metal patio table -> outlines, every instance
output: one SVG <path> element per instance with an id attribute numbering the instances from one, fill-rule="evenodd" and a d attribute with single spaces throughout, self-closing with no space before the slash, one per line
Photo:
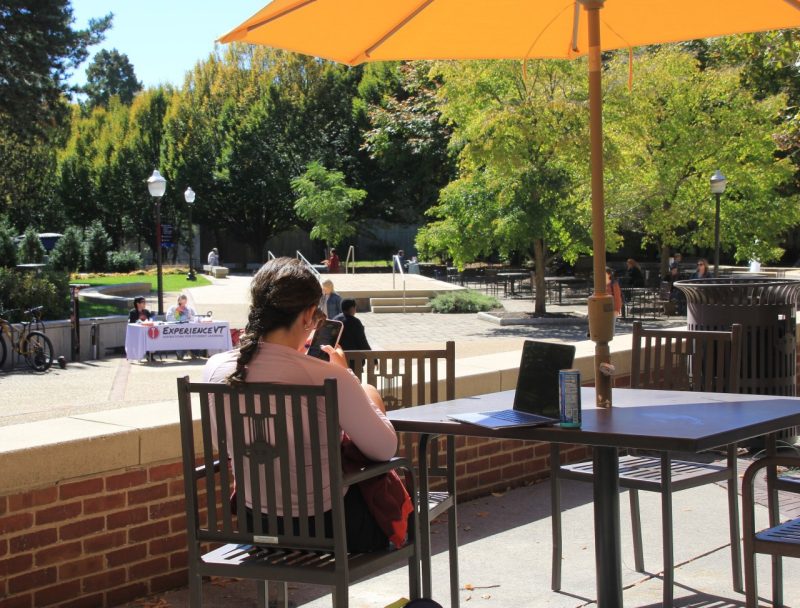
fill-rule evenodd
<path id="1" fill-rule="evenodd" d="M 448 419 L 448 414 L 486 411 L 511 408 L 515 391 L 505 391 L 392 411 L 387 414 L 397 431 L 447 435 L 526 440 L 593 446 L 594 474 L 593 482 L 597 600 L 599 608 L 616 608 L 623 606 L 619 511 L 619 449 L 645 449 L 663 451 L 700 452 L 800 425 L 800 398 L 754 395 L 622 389 L 614 389 L 614 407 L 607 409 L 596 409 L 594 388 L 582 388 L 583 428 L 531 427 L 493 430 Z M 427 486 L 420 482 L 421 502 L 427 501 Z M 430 586 L 430 572 L 423 572 L 423 580 Z"/>

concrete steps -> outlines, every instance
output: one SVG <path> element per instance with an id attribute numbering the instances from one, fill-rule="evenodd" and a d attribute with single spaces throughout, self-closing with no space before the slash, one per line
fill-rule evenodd
<path id="1" fill-rule="evenodd" d="M 370 298 L 370 308 L 372 313 L 410 313 L 414 312 L 418 313 L 431 312 L 431 307 L 429 303 L 430 299 L 428 296 L 411 296 L 405 298 L 405 302 L 402 297 L 380 297 Z"/>

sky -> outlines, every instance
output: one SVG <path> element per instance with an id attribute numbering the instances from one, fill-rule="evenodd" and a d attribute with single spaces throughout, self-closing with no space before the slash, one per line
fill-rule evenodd
<path id="1" fill-rule="evenodd" d="M 90 48 L 90 58 L 75 71 L 69 83 L 81 85 L 85 83 L 85 70 L 95 53 L 102 49 L 115 49 L 127 55 L 138 79 L 146 88 L 166 83 L 182 86 L 185 74 L 200 60 L 204 59 L 213 51 L 215 39 L 233 29 L 267 4 L 269 0 L 123 0 L 71 0 L 74 18 L 73 28 L 84 29 L 91 18 L 99 18 L 110 12 L 114 14 L 112 28 L 106 32 L 105 42 Z"/>

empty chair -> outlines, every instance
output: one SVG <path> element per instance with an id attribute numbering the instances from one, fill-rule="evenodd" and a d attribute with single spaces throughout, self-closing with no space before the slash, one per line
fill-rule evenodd
<path id="1" fill-rule="evenodd" d="M 741 355 L 741 325 L 733 325 L 731 332 L 711 331 L 653 330 L 641 328 L 641 322 L 635 322 L 633 328 L 631 371 L 631 388 L 647 389 L 738 393 Z M 638 490 L 652 491 L 661 493 L 664 576 L 663 604 L 671 607 L 673 598 L 674 566 L 672 520 L 672 493 L 723 480 L 727 481 L 733 586 L 736 591 L 742 590 L 738 511 L 736 444 L 728 446 L 726 466 L 673 459 L 667 451 L 656 456 L 631 454 L 619 457 L 619 485 L 629 490 L 634 543 L 635 565 L 637 571 L 644 572 Z M 562 545 L 559 479 L 564 478 L 591 482 L 593 474 L 592 461 L 561 466 L 558 444 L 551 446 L 551 479 L 553 522 L 552 589 L 560 590 Z"/>
<path id="2" fill-rule="evenodd" d="M 397 550 L 383 550 L 359 554 L 348 551 L 345 529 L 344 495 L 346 487 L 398 469 L 405 469 L 412 501 L 415 495 L 413 470 L 404 458 L 356 467 L 354 473 L 343 474 L 343 454 L 335 380 L 329 379 L 322 386 L 308 386 L 250 383 L 237 387 L 214 383 L 190 383 L 188 377 L 178 379 L 179 407 L 187 518 L 190 601 L 193 608 L 200 607 L 202 576 L 221 576 L 259 580 L 259 601 L 266 608 L 268 580 L 332 586 L 335 608 L 348 607 L 348 585 L 402 559 L 408 564 L 410 597 L 419 597 L 419 565 L 416 508 L 412 509 L 408 543 Z M 199 427 L 196 433 L 191 407 L 194 395 L 199 405 Z M 237 486 L 235 497 L 229 498 L 235 476 Z"/>
<path id="3" fill-rule="evenodd" d="M 783 606 L 781 557 L 789 557 L 800 558 L 800 517 L 783 522 L 778 522 L 778 508 L 775 492 L 779 490 L 800 492 L 800 479 L 796 478 L 783 479 L 776 474 L 777 466 L 800 468 L 800 456 L 772 456 L 756 461 L 748 467 L 744 475 L 742 485 L 744 564 L 744 575 L 747 608 L 757 608 L 758 602 L 756 567 L 756 554 L 766 554 L 773 557 L 773 571 L 772 600 L 775 607 Z M 758 533 L 755 528 L 755 514 L 754 483 L 757 473 L 767 468 L 770 527 Z"/>
<path id="4" fill-rule="evenodd" d="M 375 386 L 383 398 L 387 411 L 437 402 L 443 399 L 450 400 L 455 398 L 455 346 L 453 341 L 448 341 L 443 349 L 434 350 L 376 351 L 347 351 L 346 356 L 351 368 L 361 381 Z M 450 574 L 451 604 L 454 608 L 459 605 L 457 520 L 456 508 L 455 438 L 449 435 L 444 441 L 446 453 L 442 462 L 438 436 L 422 436 L 418 448 L 418 473 L 421 485 L 427 487 L 430 479 L 442 479 L 444 489 L 430 492 L 428 504 L 420 504 L 420 519 L 423 595 L 431 598 L 430 522 L 447 512 Z M 406 452 L 409 458 L 414 448 L 414 437 L 407 433 L 403 438 Z M 444 395 L 440 390 L 440 382 L 444 382 Z"/>

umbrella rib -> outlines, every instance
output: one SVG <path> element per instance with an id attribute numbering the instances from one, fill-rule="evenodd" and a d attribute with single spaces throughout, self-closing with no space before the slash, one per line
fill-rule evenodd
<path id="1" fill-rule="evenodd" d="M 423 0 L 416 8 L 370 46 L 360 54 L 354 57 L 347 63 L 351 65 L 354 65 L 363 61 L 362 57 L 369 58 L 371 53 L 373 52 L 404 27 L 431 4 L 435 1 L 433 0 Z"/>
<path id="2" fill-rule="evenodd" d="M 523 57 L 523 64 L 529 59 L 532 52 L 541 37 L 565 11 L 569 9 L 571 5 L 577 8 L 577 2 L 573 2 L 568 4 L 556 14 L 553 17 L 542 29 L 538 34 L 529 47 Z"/>
<path id="3" fill-rule="evenodd" d="M 796 0 L 784 0 L 785 2 L 794 8 L 798 10 L 800 10 L 800 1 Z"/>
<path id="4" fill-rule="evenodd" d="M 248 33 L 269 23 L 285 16 L 308 5 L 317 1 L 318 0 L 301 0 L 297 3 L 289 6 L 273 15 L 268 18 L 250 25 L 245 29 Z"/>

